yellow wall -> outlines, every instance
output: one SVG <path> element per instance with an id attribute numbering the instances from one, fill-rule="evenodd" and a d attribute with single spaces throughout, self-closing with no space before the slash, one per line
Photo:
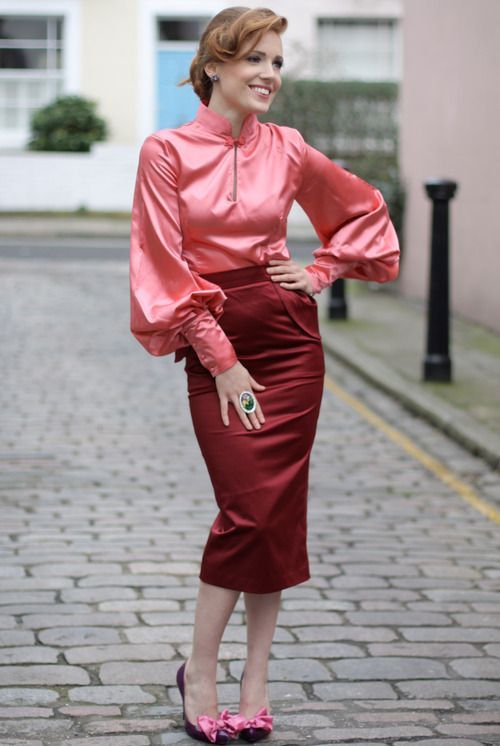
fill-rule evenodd
<path id="1" fill-rule="evenodd" d="M 135 144 L 137 138 L 138 66 L 137 34 L 138 0 L 82 0 L 82 69 L 81 91 L 83 95 L 97 101 L 99 114 L 105 118 L 110 128 L 109 142 L 116 144 Z"/>

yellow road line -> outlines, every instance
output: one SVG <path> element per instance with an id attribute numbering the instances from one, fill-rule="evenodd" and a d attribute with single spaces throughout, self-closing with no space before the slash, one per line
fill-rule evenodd
<path id="1" fill-rule="evenodd" d="M 372 410 L 333 381 L 327 374 L 325 380 L 325 385 L 332 393 L 346 403 L 376 428 L 383 432 L 390 439 L 423 465 L 445 483 L 453 489 L 468 503 L 492 521 L 500 525 L 500 512 L 492 505 L 478 496 L 474 490 L 454 474 L 442 463 L 418 447 L 411 439 L 389 424 Z"/>

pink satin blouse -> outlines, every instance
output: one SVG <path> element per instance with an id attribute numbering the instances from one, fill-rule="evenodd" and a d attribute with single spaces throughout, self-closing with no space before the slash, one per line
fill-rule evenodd
<path id="1" fill-rule="evenodd" d="M 386 282 L 398 276 L 399 244 L 381 193 L 354 175 L 343 170 L 318 151 L 306 144 L 298 130 L 269 123 L 261 123 L 253 113 L 246 117 L 239 138 L 233 138 L 230 121 L 200 103 L 195 120 L 175 129 L 158 131 L 146 139 L 141 149 L 132 212 L 130 268 L 131 304 L 131 331 L 152 355 L 166 355 L 192 345 L 203 365 L 215 376 L 232 366 L 238 360 L 232 345 L 216 321 L 222 313 L 225 296 L 220 288 L 199 275 L 254 265 L 265 265 L 272 259 L 291 259 L 286 243 L 287 217 L 295 199 L 306 211 L 323 245 L 314 251 L 314 261 L 307 267 L 316 293 L 340 277 Z"/>

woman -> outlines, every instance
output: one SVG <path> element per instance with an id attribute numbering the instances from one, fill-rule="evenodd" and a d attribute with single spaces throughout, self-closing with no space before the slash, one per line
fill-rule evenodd
<path id="1" fill-rule="evenodd" d="M 159 131 L 147 138 L 141 150 L 132 217 L 131 256 L 131 331 L 153 356 L 176 352 L 176 360 L 185 358 L 191 414 L 196 435 L 212 481 L 219 511 L 212 526 L 202 559 L 191 656 L 179 670 L 177 680 L 182 695 L 186 731 L 195 739 L 223 743 L 239 736 L 250 742 L 266 737 L 272 727 L 267 690 L 268 661 L 280 603 L 280 590 L 309 579 L 306 534 L 308 464 L 322 395 L 324 365 L 314 295 L 341 276 L 383 282 L 395 279 L 398 271 L 398 244 L 380 193 L 306 144 L 297 130 L 259 122 L 256 115 L 267 112 L 280 87 L 280 71 L 283 63 L 281 38 L 288 21 L 267 9 L 232 8 L 222 11 L 206 26 L 188 78 L 201 100 L 195 120 L 176 129 Z M 217 712 L 216 669 L 221 636 L 242 591 L 245 601 L 247 628 L 247 658 L 241 685 L 239 715 Z M 323 243 L 305 269 L 291 259 L 286 244 L 286 219 L 295 198 L 303 206 Z"/>

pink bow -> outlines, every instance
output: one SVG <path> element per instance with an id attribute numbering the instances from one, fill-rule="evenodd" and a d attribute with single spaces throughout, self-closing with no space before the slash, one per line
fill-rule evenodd
<path id="1" fill-rule="evenodd" d="M 233 738 L 237 738 L 239 733 L 246 727 L 246 719 L 239 714 L 231 715 L 227 709 L 221 713 L 221 719 L 224 724 L 224 730 Z"/>
<path id="2" fill-rule="evenodd" d="M 245 723 L 244 728 L 257 728 L 265 730 L 267 732 L 272 732 L 273 716 L 269 715 L 266 708 L 262 708 L 262 709 L 258 711 L 256 715 L 251 719 L 246 720 Z"/>
<path id="3" fill-rule="evenodd" d="M 215 720 L 215 719 L 205 715 L 199 716 L 197 719 L 197 723 L 200 729 L 210 742 L 216 742 L 218 732 L 221 730 L 227 730 L 227 720 L 223 717 L 227 711 L 224 711 L 219 719 Z"/>

